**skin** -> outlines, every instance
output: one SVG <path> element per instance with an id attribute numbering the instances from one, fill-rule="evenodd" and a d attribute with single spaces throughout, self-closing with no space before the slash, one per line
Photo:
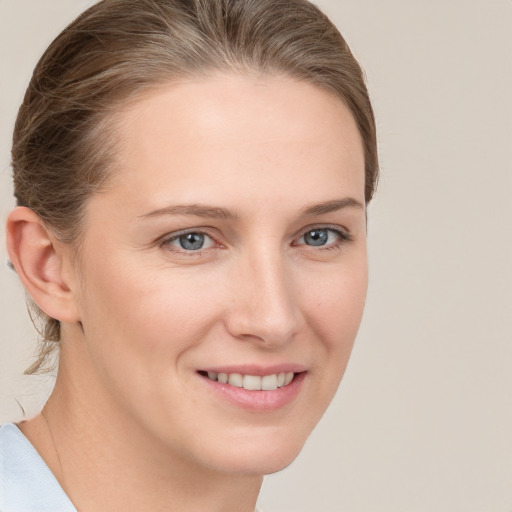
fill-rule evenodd
<path id="1" fill-rule="evenodd" d="M 78 510 L 132 510 L 149 511 L 172 510 L 253 511 L 263 475 L 282 469 L 293 460 L 332 399 L 346 367 L 361 318 L 367 289 L 366 218 L 364 203 L 364 159 L 361 140 L 352 115 L 339 99 L 311 84 L 281 77 L 222 76 L 166 86 L 141 98 L 116 116 L 121 138 L 116 176 L 107 190 L 90 197 L 78 259 L 72 248 L 58 242 L 26 207 L 15 209 L 8 222 L 9 255 L 28 291 L 46 313 L 62 321 L 62 345 L 60 367 L 55 389 L 41 415 L 19 426 L 41 453 Z M 198 371 L 207 367 L 251 364 L 261 368 L 290 363 L 302 366 L 306 373 L 297 397 L 271 412 L 248 410 L 233 404 L 214 392 Z M 185 230 L 207 233 L 205 246 L 199 252 L 185 251 L 176 237 Z M 304 235 L 314 229 L 329 229 L 325 246 L 309 246 Z M 172 207 L 192 204 L 224 210 L 192 211 Z"/>

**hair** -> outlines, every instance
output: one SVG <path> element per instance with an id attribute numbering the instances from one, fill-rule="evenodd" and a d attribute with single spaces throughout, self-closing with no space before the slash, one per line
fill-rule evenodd
<path id="1" fill-rule="evenodd" d="M 317 7 L 305 0 L 103 0 L 88 9 L 57 36 L 38 62 L 28 87 L 15 124 L 12 152 L 14 192 L 18 205 L 30 207 L 59 240 L 71 244 L 79 244 L 87 199 L 107 185 L 115 170 L 116 136 L 112 121 L 114 113 L 145 91 L 171 82 L 221 71 L 241 73 L 254 72 L 265 75 L 282 75 L 311 83 L 336 95 L 350 110 L 356 122 L 364 148 L 365 164 L 365 200 L 371 201 L 378 175 L 378 163 L 375 122 L 362 70 L 339 31 Z M 60 323 L 47 316 L 33 302 L 31 317 L 39 317 L 43 324 L 40 332 L 42 339 L 37 360 L 25 373 L 45 371 L 49 357 L 60 340 Z"/>

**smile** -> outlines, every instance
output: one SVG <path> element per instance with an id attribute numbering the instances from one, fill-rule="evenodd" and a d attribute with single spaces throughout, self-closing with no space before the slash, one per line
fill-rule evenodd
<path id="1" fill-rule="evenodd" d="M 257 390 L 272 391 L 290 384 L 295 376 L 294 372 L 282 372 L 264 376 L 250 375 L 245 375 L 238 373 L 219 373 L 210 371 L 206 373 L 207 376 L 210 380 L 236 387 L 252 391 Z"/>
<path id="2" fill-rule="evenodd" d="M 253 365 L 245 365 L 226 367 L 206 368 L 197 372 L 208 390 L 223 401 L 240 408 L 254 412 L 263 413 L 275 411 L 293 403 L 300 393 L 304 386 L 304 382 L 308 374 L 307 368 L 298 364 L 280 364 L 264 368 Z"/>

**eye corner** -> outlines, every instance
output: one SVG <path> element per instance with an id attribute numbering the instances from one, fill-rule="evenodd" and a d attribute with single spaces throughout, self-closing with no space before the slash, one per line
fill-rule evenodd
<path id="1" fill-rule="evenodd" d="M 160 247 L 174 254 L 189 256 L 199 256 L 209 250 L 223 247 L 221 243 L 209 233 L 202 229 L 195 228 L 171 233 L 161 238 L 158 243 Z"/>
<path id="2" fill-rule="evenodd" d="M 301 235 L 295 240 L 291 244 L 293 247 L 304 246 L 309 249 L 318 250 L 325 250 L 338 248 L 347 243 L 353 242 L 354 238 L 348 229 L 340 226 L 311 226 L 304 230 L 303 230 Z M 307 236 L 311 234 L 311 238 Z M 335 240 L 331 240 L 334 236 Z M 308 239 L 312 243 L 308 243 Z"/>

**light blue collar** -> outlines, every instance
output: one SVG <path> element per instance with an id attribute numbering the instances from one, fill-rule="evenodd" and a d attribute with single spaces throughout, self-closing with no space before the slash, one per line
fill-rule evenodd
<path id="1" fill-rule="evenodd" d="M 46 464 L 28 440 L 15 424 L 7 424 L 0 427 L 0 512 L 78 512 L 73 505 Z"/>

